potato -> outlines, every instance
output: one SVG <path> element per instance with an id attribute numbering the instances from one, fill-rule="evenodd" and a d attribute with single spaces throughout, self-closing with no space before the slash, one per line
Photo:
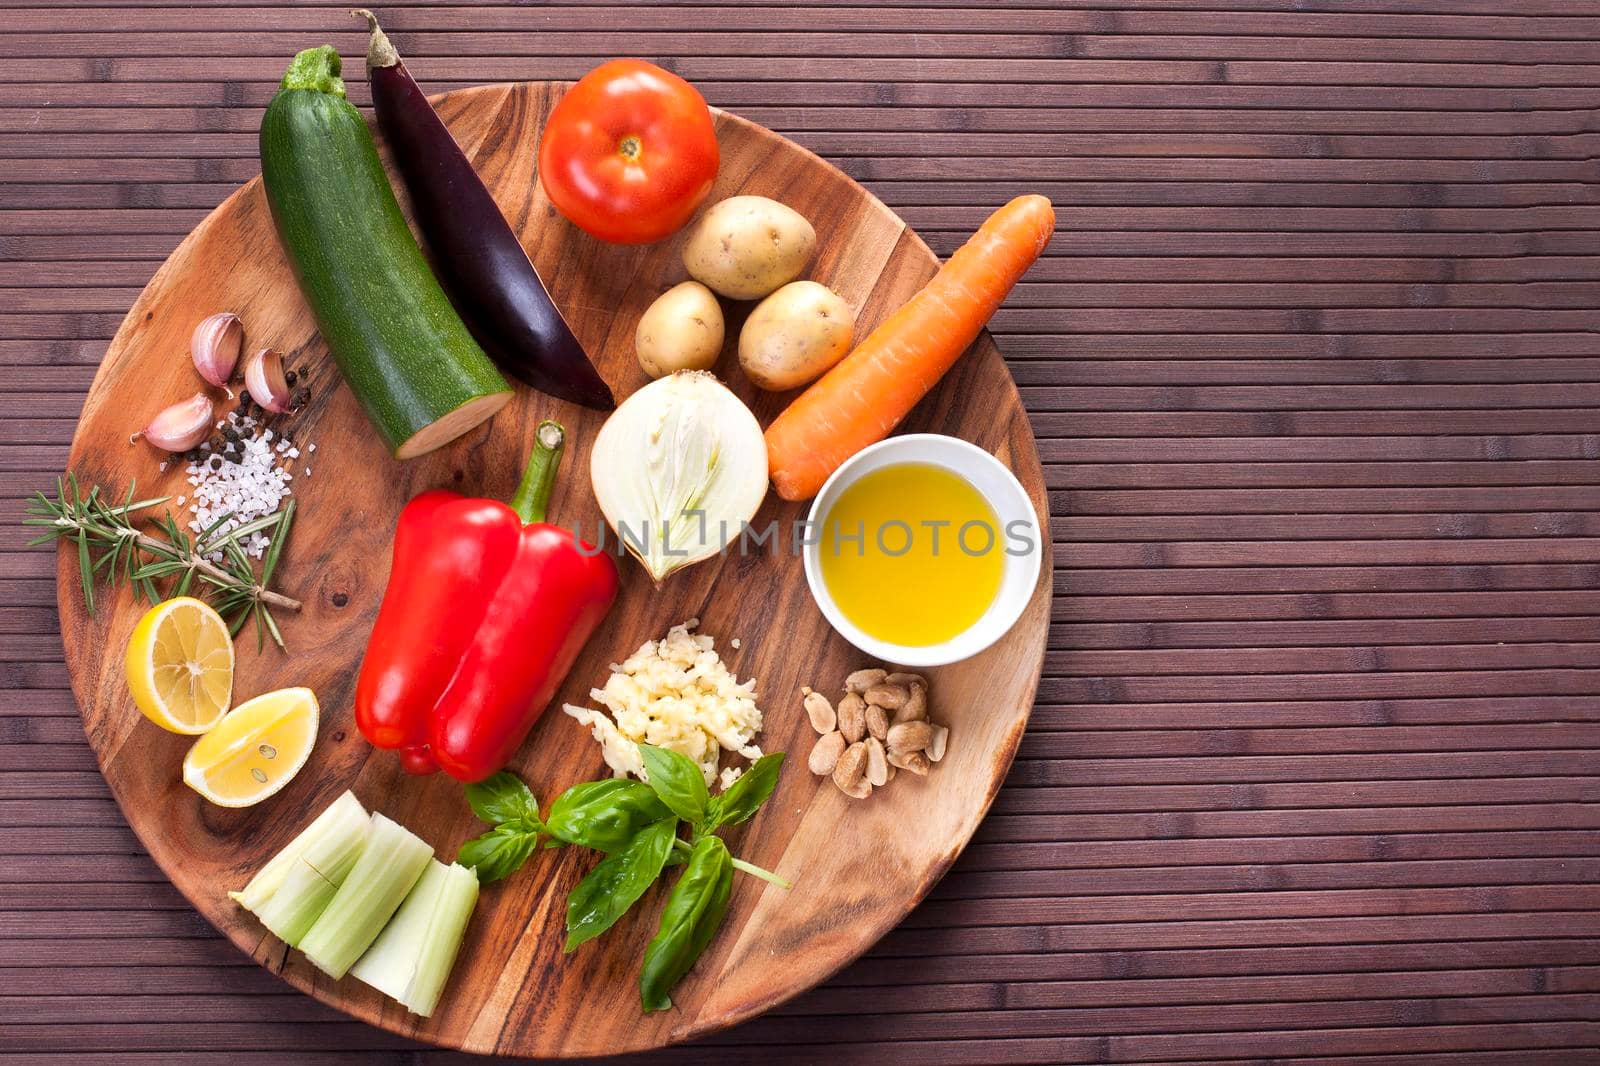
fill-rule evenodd
<path id="1" fill-rule="evenodd" d="M 636 328 L 635 341 L 637 357 L 642 368 L 653 379 L 681 370 L 707 370 L 715 364 L 722 348 L 725 332 L 724 318 L 718 301 L 709 289 L 696 281 L 683 281 L 659 296 L 642 315 Z"/>
<path id="2" fill-rule="evenodd" d="M 739 337 L 739 360 L 747 376 L 760 388 L 776 391 L 793 388 L 814 380 L 840 360 L 852 346 L 854 321 L 850 306 L 836 293 L 814 281 L 798 281 L 785 285 L 762 301 L 749 316 Z"/>
<path id="3" fill-rule="evenodd" d="M 692 228 L 683 249 L 683 262 L 689 274 L 725 297 L 743 300 L 762 298 L 798 276 L 815 251 L 816 235 L 810 223 L 793 209 L 763 196 L 734 196 L 713 205 Z"/>

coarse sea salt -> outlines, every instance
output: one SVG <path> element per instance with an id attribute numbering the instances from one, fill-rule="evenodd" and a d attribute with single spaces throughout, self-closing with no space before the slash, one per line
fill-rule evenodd
<path id="1" fill-rule="evenodd" d="M 230 412 L 223 424 L 239 433 L 237 449 L 242 458 L 236 463 L 222 459 L 217 469 L 212 468 L 210 455 L 186 466 L 187 482 L 192 488 L 190 531 L 198 533 L 225 515 L 229 516 L 215 531 L 220 535 L 261 517 L 275 513 L 292 491 L 289 486 L 293 475 L 278 466 L 278 459 L 292 444 L 282 431 L 266 430 L 259 435 L 253 435 L 257 420 Z M 261 558 L 271 541 L 267 532 L 255 532 L 240 545 L 250 557 Z M 222 552 L 209 553 L 213 562 L 222 562 Z"/>

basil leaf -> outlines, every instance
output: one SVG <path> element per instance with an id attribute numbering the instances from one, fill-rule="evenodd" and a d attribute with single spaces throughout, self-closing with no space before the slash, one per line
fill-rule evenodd
<path id="1" fill-rule="evenodd" d="M 665 805 L 682 819 L 689 822 L 698 835 L 703 828 L 710 796 L 700 768 L 689 758 L 677 752 L 645 744 L 638 744 L 648 779 L 648 785 Z"/>
<path id="2" fill-rule="evenodd" d="M 727 789 L 713 799 L 709 808 L 707 832 L 721 827 L 740 824 L 754 815 L 771 794 L 776 785 L 784 757 L 784 753 L 772 753 L 763 756 L 754 763 Z"/>
<path id="3" fill-rule="evenodd" d="M 468 784 L 465 789 L 468 802 L 476 816 L 481 820 L 492 825 L 519 820 L 540 824 L 537 800 L 527 785 L 510 772 L 501 771 L 481 781 Z"/>
<path id="4" fill-rule="evenodd" d="M 553 802 L 546 824 L 546 831 L 559 841 L 591 848 L 610 854 L 618 853 L 629 844 L 642 827 L 663 819 L 672 813 L 656 796 L 648 784 L 630 779 L 608 779 L 577 784 L 565 791 Z"/>
<path id="5" fill-rule="evenodd" d="M 693 966 L 717 931 L 725 915 L 731 890 L 733 869 L 731 856 L 719 837 L 705 835 L 696 842 L 684 871 L 675 885 L 663 909 L 658 932 L 647 948 L 640 974 L 641 1007 L 647 1012 L 669 1009 L 672 1005 L 669 992 Z"/>
<path id="6" fill-rule="evenodd" d="M 478 837 L 464 843 L 458 853 L 456 862 L 474 869 L 481 884 L 502 879 L 519 869 L 535 849 L 540 831 L 537 825 L 519 819 L 502 823 Z"/>
<path id="7" fill-rule="evenodd" d="M 604 860 L 571 891 L 567 905 L 567 936 L 565 951 L 570 952 L 609 929 L 657 879 L 672 848 L 678 824 L 677 816 L 670 815 L 641 829 L 626 847 Z"/>

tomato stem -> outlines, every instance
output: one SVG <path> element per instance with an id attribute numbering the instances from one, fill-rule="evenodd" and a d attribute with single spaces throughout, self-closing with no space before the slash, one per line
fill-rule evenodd
<path id="1" fill-rule="evenodd" d="M 630 134 L 623 137 L 618 146 L 619 153 L 630 162 L 638 162 L 642 153 L 642 145 L 638 136 Z"/>

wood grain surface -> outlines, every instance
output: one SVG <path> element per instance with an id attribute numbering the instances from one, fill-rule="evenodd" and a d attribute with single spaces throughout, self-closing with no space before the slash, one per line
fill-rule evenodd
<path id="1" fill-rule="evenodd" d="M 306 604 L 280 620 L 291 653 L 241 651 L 233 685 L 237 697 L 302 683 L 316 690 L 323 714 L 311 760 L 279 795 L 243 812 L 218 809 L 184 787 L 177 772 L 191 740 L 152 728 L 130 700 L 121 650 L 148 606 L 125 589 L 86 616 L 75 550 L 60 551 L 58 604 L 67 664 L 90 746 L 130 826 L 178 890 L 238 945 L 295 986 L 363 1020 L 441 1045 L 483 1053 L 575 1058 L 679 1043 L 749 1018 L 829 977 L 902 921 L 963 849 L 1006 776 L 1033 704 L 1047 640 L 1051 572 L 1042 569 L 1019 623 L 982 655 L 927 672 L 932 717 L 951 728 L 952 746 L 933 774 L 912 775 L 857 805 L 804 765 L 816 735 L 800 705 L 803 685 L 835 693 L 851 671 L 876 664 L 830 631 L 808 592 L 795 533 L 810 507 L 769 497 L 752 524 L 784 531 L 768 549 L 730 550 L 656 586 L 625 556 L 619 598 L 510 766 L 547 802 L 569 785 L 609 776 L 590 733 L 554 707 L 584 705 L 613 664 L 675 625 L 696 618 L 739 678 L 756 678 L 764 749 L 791 753 L 777 790 L 733 844 L 739 855 L 795 882 L 787 891 L 741 876 L 719 935 L 665 1013 L 640 1016 L 636 975 L 663 892 L 600 941 L 570 957 L 562 954 L 564 899 L 593 862 L 578 851 L 552 853 L 481 895 L 446 999 L 424 1023 L 356 980 L 330 981 L 227 898 L 344 789 L 408 827 L 446 857 L 484 830 L 446 774 L 418 780 L 360 738 L 352 707 L 358 667 L 385 589 L 393 532 L 405 502 L 429 487 L 504 499 L 514 490 L 540 421 L 556 417 L 569 433 L 549 520 L 595 537 L 604 520 L 585 476 L 604 415 L 531 392 L 448 447 L 402 464 L 393 461 L 334 366 L 282 252 L 260 180 L 251 180 L 190 233 L 136 300 L 96 374 L 75 434 L 68 464 L 89 485 L 139 484 L 143 496 L 187 493 L 181 462 L 158 474 L 155 453 L 128 443 L 130 395 L 155 410 L 197 387 L 185 346 L 195 324 L 222 307 L 241 316 L 248 346 L 279 349 L 313 393 L 305 409 L 272 423 L 302 446 L 292 490 L 300 508 L 275 581 Z M 518 233 L 585 351 L 620 398 L 649 383 L 636 358 L 633 327 L 656 296 L 684 279 L 680 239 L 642 247 L 598 243 L 562 220 L 531 171 L 542 127 L 565 86 L 547 82 L 486 86 L 447 94 L 435 105 Z M 865 330 L 911 298 L 938 268 L 934 255 L 889 209 L 835 168 L 763 127 L 722 112 L 715 121 L 721 162 L 711 201 L 750 194 L 780 199 L 807 218 L 820 236 L 808 273 L 851 305 Z M 1041 515 L 1046 492 L 1026 413 L 994 343 L 985 335 L 902 427 L 970 439 L 1014 468 Z M 736 369 L 737 328 L 730 328 L 719 370 L 765 423 L 789 397 L 758 392 Z"/>
<path id="2" fill-rule="evenodd" d="M 416 75 L 435 91 L 503 80 L 575 78 L 603 57 L 635 53 L 670 63 L 721 105 L 793 137 L 862 181 L 945 255 L 1004 197 L 1037 189 L 1056 200 L 1062 231 L 992 325 L 1038 434 L 1054 519 L 1056 587 L 1045 679 L 1015 766 L 973 842 L 924 904 L 864 958 L 812 993 L 706 1042 L 629 1061 L 672 1063 L 1334 1062 L 1550 1066 L 1600 1061 L 1600 787 L 1596 581 L 1600 579 L 1600 320 L 1592 296 L 1600 267 L 1593 117 L 1600 100 L 1600 10 L 1572 0 L 1023 0 L 829 0 L 532 6 L 408 0 L 380 11 Z M 254 128 L 289 53 L 324 39 L 357 56 L 362 34 L 337 5 L 0 3 L 0 672 L 0 1062 L 361 1066 L 473 1062 L 361 1024 L 290 990 L 217 935 L 142 852 L 96 769 L 64 671 L 50 553 L 21 551 L 20 497 L 60 471 L 86 391 L 124 312 L 182 236 L 256 170 Z"/>

